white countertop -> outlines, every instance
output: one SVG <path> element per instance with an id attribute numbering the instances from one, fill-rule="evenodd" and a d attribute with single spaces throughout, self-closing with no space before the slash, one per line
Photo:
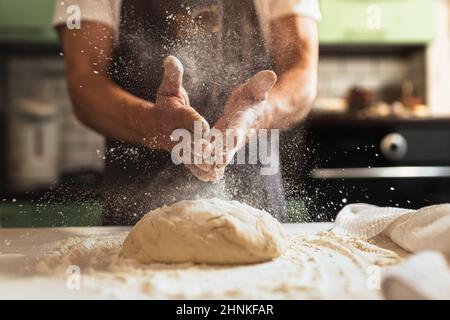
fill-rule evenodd
<path id="1" fill-rule="evenodd" d="M 0 298 L 5 299 L 55 299 L 71 299 L 98 298 L 80 290 L 68 290 L 65 281 L 61 281 L 61 276 L 50 277 L 48 276 L 44 277 L 36 274 L 33 267 L 36 262 L 35 258 L 42 250 L 44 246 L 56 241 L 79 236 L 109 236 L 121 233 L 130 229 L 130 227 L 72 227 L 68 228 L 32 228 L 0 229 Z M 284 226 L 289 233 L 299 233 L 312 234 L 321 231 L 328 230 L 332 227 L 332 223 L 310 223 L 306 224 L 284 224 Z"/>

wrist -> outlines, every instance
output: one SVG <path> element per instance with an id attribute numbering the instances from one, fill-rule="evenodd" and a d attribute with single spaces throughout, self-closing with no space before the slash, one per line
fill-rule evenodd
<path id="1" fill-rule="evenodd" d="M 140 145 L 148 147 L 152 147 L 155 141 L 155 133 L 158 132 L 158 122 L 155 120 L 158 119 L 157 111 L 154 104 L 150 102 L 146 101 L 139 101 L 132 110 L 132 112 L 125 112 L 128 117 L 129 129 L 132 133 L 134 137 L 135 142 Z"/>
<path id="2" fill-rule="evenodd" d="M 254 111 L 255 111 L 257 115 L 257 119 L 255 127 L 255 129 L 268 129 L 272 128 L 273 110 L 273 104 L 271 101 L 267 100 L 263 102 L 254 107 Z"/>
<path id="3" fill-rule="evenodd" d="M 173 142 L 170 137 L 171 132 L 168 132 L 166 125 L 165 119 L 167 116 L 156 104 L 145 101 L 139 109 L 140 111 L 137 117 L 138 136 L 140 137 L 140 144 L 147 148 L 160 150 L 164 150 L 170 153 L 177 142 Z"/>

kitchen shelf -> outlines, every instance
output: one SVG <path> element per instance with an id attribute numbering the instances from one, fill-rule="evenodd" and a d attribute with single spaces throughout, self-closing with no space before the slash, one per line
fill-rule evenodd
<path id="1" fill-rule="evenodd" d="M 375 56 L 384 57 L 388 56 L 407 57 L 418 52 L 424 51 L 426 47 L 422 44 L 401 45 L 401 44 L 394 45 L 394 44 L 389 45 L 387 44 L 383 45 L 377 44 L 332 44 L 320 43 L 320 57 L 328 57 L 326 56 L 334 57 L 338 55 L 348 57 L 360 57 Z"/>
<path id="2" fill-rule="evenodd" d="M 321 114 L 311 114 L 307 119 L 306 123 L 310 124 L 312 123 L 316 126 L 338 125 L 344 127 L 362 127 L 383 125 L 387 126 L 391 125 L 395 126 L 400 125 L 403 127 L 411 126 L 416 127 L 427 128 L 425 127 L 433 128 L 439 125 L 443 126 L 448 125 L 450 128 L 450 115 L 445 117 L 426 117 L 408 118 L 390 117 L 368 118 L 361 118 L 347 114 L 328 114 L 325 113 Z"/>

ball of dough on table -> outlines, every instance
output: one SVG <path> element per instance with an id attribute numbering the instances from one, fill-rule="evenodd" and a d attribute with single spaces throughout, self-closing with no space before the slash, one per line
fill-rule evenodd
<path id="1" fill-rule="evenodd" d="M 279 257 L 287 246 L 287 237 L 281 224 L 268 213 L 237 201 L 229 201 L 217 199 L 204 199 L 183 201 L 148 212 L 132 229 L 124 242 L 122 253 L 125 257 L 135 259 L 142 263 L 181 263 L 186 262 L 210 264 L 241 264 L 261 262 L 270 260 Z"/>

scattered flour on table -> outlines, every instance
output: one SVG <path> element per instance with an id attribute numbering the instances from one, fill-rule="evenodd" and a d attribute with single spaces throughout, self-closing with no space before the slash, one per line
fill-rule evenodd
<path id="1" fill-rule="evenodd" d="M 401 255 L 392 250 L 382 248 L 374 243 L 355 238 L 340 236 L 325 232 L 313 235 L 296 234 L 290 235 L 288 248 L 281 257 L 272 261 L 258 264 L 233 266 L 220 266 L 185 264 L 156 264 L 144 265 L 121 256 L 121 248 L 127 232 L 112 236 L 74 237 L 54 243 L 39 260 L 35 268 L 40 274 L 55 276 L 55 272 L 63 277 L 68 266 L 77 265 L 81 268 L 82 289 L 101 298 L 136 299 L 143 298 L 166 299 L 331 299 L 381 299 L 381 293 L 367 284 L 374 266 L 384 268 L 397 263 L 401 260 Z"/>

